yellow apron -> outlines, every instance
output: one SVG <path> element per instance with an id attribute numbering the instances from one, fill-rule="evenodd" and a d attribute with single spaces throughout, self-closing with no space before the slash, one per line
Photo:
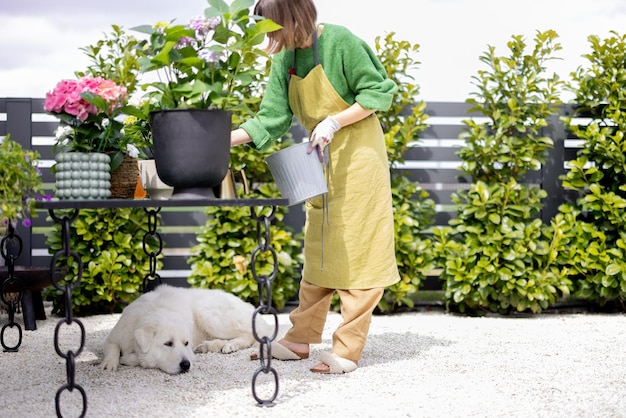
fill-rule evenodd
<path id="1" fill-rule="evenodd" d="M 363 120 L 339 130 L 327 148 L 329 159 L 326 176 L 328 182 L 327 208 L 323 207 L 323 201 L 326 197 L 316 197 L 306 202 L 303 279 L 317 286 L 335 289 L 365 289 L 389 286 L 399 281 L 394 244 L 394 228 L 389 170 L 383 132 L 378 118 L 373 114 Z M 329 115 L 333 115 L 349 107 L 332 86 L 319 63 L 317 52 L 317 36 L 314 34 L 314 49 L 316 66 L 303 78 L 292 74 L 289 86 L 289 100 L 292 111 L 304 128 L 310 131 L 322 120 Z"/>

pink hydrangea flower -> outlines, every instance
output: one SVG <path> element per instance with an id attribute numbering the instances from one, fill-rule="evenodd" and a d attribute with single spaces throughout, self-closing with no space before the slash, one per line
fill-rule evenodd
<path id="1" fill-rule="evenodd" d="M 83 122 L 91 115 L 99 114 L 100 110 L 94 105 L 89 103 L 80 96 L 83 92 L 90 92 L 101 97 L 110 104 L 110 108 L 106 110 L 111 113 L 118 105 L 124 101 L 127 95 L 127 88 L 118 86 L 115 82 L 99 77 L 84 77 L 79 80 L 61 80 L 56 86 L 52 92 L 46 93 L 46 97 L 44 103 L 44 110 L 56 113 L 66 113 L 76 117 Z"/>

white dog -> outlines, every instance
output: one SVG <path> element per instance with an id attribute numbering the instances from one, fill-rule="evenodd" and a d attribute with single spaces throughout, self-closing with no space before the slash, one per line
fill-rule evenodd
<path id="1" fill-rule="evenodd" d="M 255 343 L 252 331 L 252 317 L 255 309 L 253 305 L 243 301 L 234 295 L 221 290 L 174 287 L 166 285 L 160 285 L 154 290 L 142 295 L 124 309 L 120 318 L 105 340 L 104 349 L 104 357 L 100 368 L 115 371 L 120 364 L 148 368 L 158 368 L 170 374 L 184 373 L 191 369 L 194 353 L 218 352 L 229 353 L 250 347 Z M 259 316 L 255 324 L 259 336 L 269 335 L 272 327 Z"/>

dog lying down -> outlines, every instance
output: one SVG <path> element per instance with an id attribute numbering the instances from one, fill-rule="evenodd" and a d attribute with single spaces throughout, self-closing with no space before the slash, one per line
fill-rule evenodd
<path id="1" fill-rule="evenodd" d="M 130 366 L 139 366 L 145 368 L 158 368 L 170 374 L 187 373 L 191 368 L 195 353 L 219 352 L 230 353 L 250 347 L 256 342 L 252 333 L 252 317 L 255 307 L 234 295 L 221 290 L 211 289 L 187 288 L 160 285 L 153 291 L 143 294 L 124 309 L 119 320 L 106 338 L 104 345 L 104 357 L 100 368 L 116 371 L 120 364 Z M 274 329 L 258 315 L 256 324 L 258 336 L 270 335 Z"/>

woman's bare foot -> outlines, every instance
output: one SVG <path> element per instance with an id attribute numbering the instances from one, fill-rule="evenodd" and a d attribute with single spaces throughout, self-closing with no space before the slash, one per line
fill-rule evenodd
<path id="1" fill-rule="evenodd" d="M 294 343 L 287 340 L 283 338 L 277 342 L 282 345 L 298 355 L 307 354 L 308 356 L 309 350 L 309 344 L 303 343 Z"/>
<path id="2" fill-rule="evenodd" d="M 310 369 L 311 372 L 318 373 L 326 374 L 330 373 L 330 366 L 322 362 L 320 362 L 315 366 Z"/>
<path id="3" fill-rule="evenodd" d="M 358 362 L 344 358 L 329 352 L 322 352 L 320 355 L 320 363 L 310 369 L 311 372 L 318 373 L 327 374 L 331 373 L 336 374 L 340 374 L 352 372 L 358 368 Z"/>
<path id="4" fill-rule="evenodd" d="M 271 345 L 274 349 L 271 357 L 282 360 L 298 360 L 307 359 L 309 356 L 309 345 L 305 343 L 294 343 L 284 339 L 282 339 L 276 342 L 272 342 Z M 259 360 L 259 353 L 253 353 L 249 356 L 251 360 Z"/>

